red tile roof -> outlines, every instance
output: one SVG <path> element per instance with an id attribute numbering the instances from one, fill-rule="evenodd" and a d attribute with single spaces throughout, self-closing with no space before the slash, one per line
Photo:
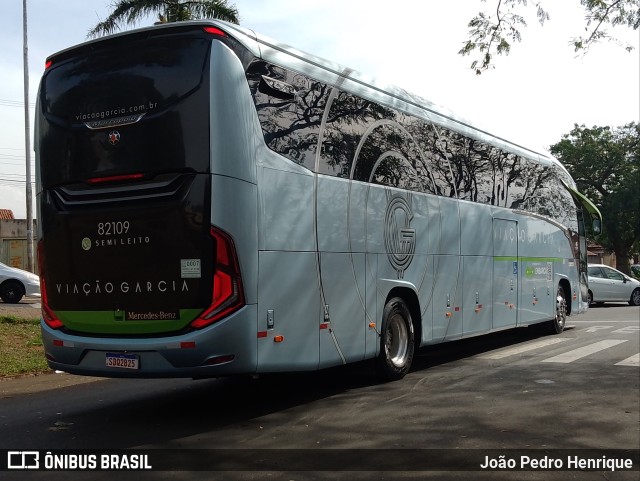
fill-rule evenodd
<path id="1" fill-rule="evenodd" d="M 0 220 L 11 220 L 15 219 L 12 210 L 8 209 L 0 209 Z"/>

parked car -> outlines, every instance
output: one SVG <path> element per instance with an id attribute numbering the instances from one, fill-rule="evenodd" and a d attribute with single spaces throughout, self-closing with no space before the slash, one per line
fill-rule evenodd
<path id="1" fill-rule="evenodd" d="M 640 280 L 640 264 L 633 264 L 635 265 L 631 265 L 630 268 L 632 274 L 635 278 Z"/>
<path id="2" fill-rule="evenodd" d="M 597 264 L 588 264 L 589 299 L 589 304 L 593 303 L 600 304 L 607 302 L 627 302 L 633 306 L 640 306 L 640 281 L 632 278 L 615 269 L 605 265 Z"/>
<path id="3" fill-rule="evenodd" d="M 40 292 L 39 277 L 32 273 L 21 269 L 10 267 L 0 262 L 0 298 L 6 303 L 18 303 L 24 295 L 40 297 Z"/>

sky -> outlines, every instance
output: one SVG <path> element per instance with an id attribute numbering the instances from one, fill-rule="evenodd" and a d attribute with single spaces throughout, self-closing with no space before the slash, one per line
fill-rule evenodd
<path id="1" fill-rule="evenodd" d="M 496 0 L 438 0 L 396 0 L 390 4 L 368 0 L 229 0 L 239 9 L 241 25 L 289 45 L 403 88 L 452 111 L 489 132 L 534 149 L 546 149 L 571 131 L 574 124 L 619 126 L 640 119 L 640 33 L 629 29 L 617 28 L 609 31 L 624 43 L 636 46 L 632 54 L 611 41 L 596 45 L 585 55 L 577 56 L 569 44 L 570 38 L 584 34 L 584 13 L 578 0 L 542 1 L 551 18 L 541 27 L 537 21 L 533 7 L 523 11 L 528 27 L 522 29 L 522 42 L 513 44 L 510 55 L 496 57 L 495 68 L 477 76 L 470 68 L 472 59 L 457 54 L 467 36 L 469 20 L 479 11 L 495 8 Z M 1 0 L 3 8 L 0 24 L 4 46 L 0 53 L 0 208 L 11 209 L 18 220 L 26 218 L 25 181 L 26 177 L 23 57 L 22 0 Z M 109 15 L 112 0 L 28 0 L 28 36 L 31 164 L 35 163 L 33 144 L 34 104 L 46 57 L 60 50 L 85 41 L 88 30 Z M 138 27 L 150 26 L 155 19 L 149 18 L 139 22 Z"/>

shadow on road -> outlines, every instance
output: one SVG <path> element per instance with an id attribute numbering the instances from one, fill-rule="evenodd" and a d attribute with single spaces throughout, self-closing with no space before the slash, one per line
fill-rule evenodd
<path id="1" fill-rule="evenodd" d="M 403 396 L 411 386 L 410 377 L 436 366 L 450 363 L 496 349 L 535 339 L 541 335 L 538 329 L 517 329 L 466 340 L 457 341 L 420 349 L 415 357 L 412 371 L 404 382 L 378 384 L 371 361 L 318 372 L 268 375 L 253 379 L 247 377 L 202 380 L 174 379 L 165 380 L 113 379 L 25 396 L 31 411 L 39 414 L 26 422 L 20 412 L 22 400 L 18 398 L 2 400 L 5 419 L 23 419 L 0 425 L 0 432 L 9 429 L 0 439 L 11 440 L 11 446 L 0 446 L 8 449 L 20 445 L 46 449 L 55 446 L 60 449 L 128 447 L 146 445 L 174 447 L 177 439 L 219 432 L 222 437 L 226 427 L 233 427 L 235 437 L 244 429 L 253 436 L 260 428 L 260 419 L 267 415 L 284 416 L 288 409 L 312 404 L 339 395 L 348 413 L 352 396 L 376 398 L 381 392 L 389 397 Z"/>

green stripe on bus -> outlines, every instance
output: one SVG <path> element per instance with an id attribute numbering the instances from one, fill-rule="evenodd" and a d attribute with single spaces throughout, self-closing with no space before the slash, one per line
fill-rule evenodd
<path id="1" fill-rule="evenodd" d="M 56 316 L 62 321 L 66 328 L 73 331 L 96 334 L 118 334 L 122 335 L 133 334 L 145 334 L 168 333 L 181 330 L 194 320 L 204 309 L 180 309 L 179 314 L 179 319 L 163 320 L 127 320 L 122 316 L 117 318 L 114 311 L 55 311 Z"/>
<path id="2" fill-rule="evenodd" d="M 504 256 L 494 256 L 494 261 L 506 261 L 529 262 L 562 262 L 565 260 L 561 258 L 543 257 L 526 257 Z"/>

